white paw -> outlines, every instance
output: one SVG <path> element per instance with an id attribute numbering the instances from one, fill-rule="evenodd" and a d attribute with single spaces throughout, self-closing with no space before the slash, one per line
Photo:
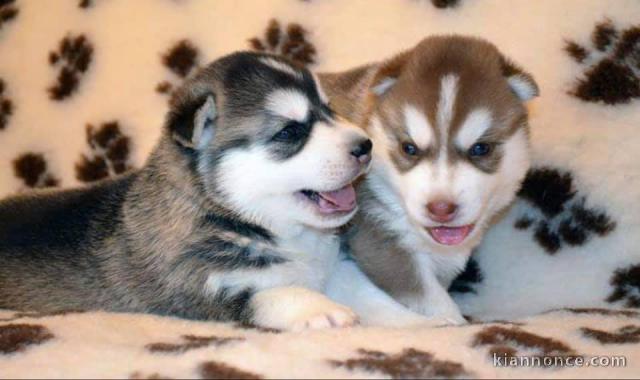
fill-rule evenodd
<path id="1" fill-rule="evenodd" d="M 336 303 L 319 293 L 304 288 L 292 287 L 283 287 L 265 290 L 255 294 L 252 303 L 255 323 L 261 326 L 284 330 L 299 331 L 310 329 L 318 329 L 355 326 L 358 322 L 358 317 L 352 310 L 345 306 Z"/>
<path id="2" fill-rule="evenodd" d="M 322 305 L 316 305 L 306 310 L 304 310 L 296 316 L 295 321 L 292 321 L 291 328 L 292 331 L 300 331 L 310 329 L 320 329 L 340 327 L 349 327 L 358 324 L 358 317 L 352 310 L 344 306 L 329 301 Z"/>

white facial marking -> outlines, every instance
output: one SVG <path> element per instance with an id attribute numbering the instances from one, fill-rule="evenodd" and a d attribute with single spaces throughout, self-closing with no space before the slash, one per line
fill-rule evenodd
<path id="1" fill-rule="evenodd" d="M 306 120 L 310 106 L 308 98 L 300 92 L 295 90 L 281 90 L 283 89 L 272 92 L 268 97 L 266 103 L 266 108 L 273 113 L 280 116 L 302 122 Z"/>
<path id="2" fill-rule="evenodd" d="M 440 95 L 437 110 L 437 120 L 440 137 L 440 142 L 441 150 L 440 159 L 443 160 L 446 158 L 446 149 L 448 144 L 447 137 L 447 131 L 453 118 L 453 114 L 458 87 L 458 76 L 453 74 L 447 74 L 441 78 L 441 82 Z"/>
<path id="3" fill-rule="evenodd" d="M 383 79 L 379 82 L 379 83 L 371 88 L 371 90 L 375 95 L 380 96 L 384 94 L 387 91 L 395 84 L 397 80 L 396 78 L 387 77 Z"/>
<path id="4" fill-rule="evenodd" d="M 424 114 L 419 111 L 413 105 L 405 105 L 404 110 L 404 121 L 410 136 L 420 149 L 427 149 L 433 140 L 433 132 L 432 128 Z"/>
<path id="5" fill-rule="evenodd" d="M 481 136 L 491 127 L 493 120 L 490 111 L 484 108 L 479 108 L 471 112 L 461 126 L 455 141 L 459 147 L 467 148 L 476 143 Z"/>
<path id="6" fill-rule="evenodd" d="M 295 78 L 302 79 L 302 74 L 289 65 L 285 63 L 276 60 L 272 58 L 259 58 L 259 61 L 279 71 L 286 73 L 295 77 Z"/>

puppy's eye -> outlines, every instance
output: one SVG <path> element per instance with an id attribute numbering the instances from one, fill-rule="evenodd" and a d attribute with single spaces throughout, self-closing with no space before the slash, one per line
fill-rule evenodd
<path id="1" fill-rule="evenodd" d="M 273 140 L 284 142 L 294 141 L 300 137 L 303 132 L 305 128 L 305 124 L 295 121 L 290 121 L 279 131 L 273 136 Z"/>
<path id="2" fill-rule="evenodd" d="M 468 152 L 469 156 L 474 157 L 480 157 L 488 155 L 491 152 L 492 148 L 491 144 L 487 143 L 475 143 L 469 148 Z"/>
<path id="3" fill-rule="evenodd" d="M 402 144 L 402 150 L 406 155 L 411 156 L 416 156 L 418 153 L 418 147 L 414 144 L 406 142 Z"/>

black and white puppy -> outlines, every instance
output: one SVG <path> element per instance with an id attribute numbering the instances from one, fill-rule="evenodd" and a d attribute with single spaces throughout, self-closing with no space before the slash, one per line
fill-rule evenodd
<path id="1" fill-rule="evenodd" d="M 204 320 L 236 321 L 281 329 L 300 329 L 352 325 L 356 320 L 355 314 L 321 294 L 338 259 L 339 241 L 334 230 L 349 221 L 356 212 L 356 197 L 352 182 L 368 168 L 372 143 L 359 128 L 335 118 L 312 73 L 275 56 L 247 52 L 233 54 L 215 61 L 185 83 L 174 97 L 160 140 L 142 169 L 85 188 L 20 195 L 0 202 L 0 308 L 45 311 L 68 309 L 93 309 L 152 313 Z"/>

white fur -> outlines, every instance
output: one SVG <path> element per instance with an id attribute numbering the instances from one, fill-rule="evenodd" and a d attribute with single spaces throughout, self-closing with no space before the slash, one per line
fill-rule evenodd
<path id="1" fill-rule="evenodd" d="M 212 127 L 217 115 L 215 102 L 212 96 L 209 96 L 206 101 L 196 113 L 194 123 L 193 137 L 192 139 L 198 150 L 201 149 L 208 145 L 213 140 L 214 134 L 214 129 Z"/>
<path id="2" fill-rule="evenodd" d="M 485 108 L 480 108 L 470 112 L 461 126 L 458 134 L 456 138 L 456 142 L 459 147 L 466 149 L 475 143 L 492 125 L 492 119 L 491 112 Z"/>
<path id="3" fill-rule="evenodd" d="M 380 96 L 387 92 L 397 81 L 397 79 L 396 78 L 386 77 L 379 81 L 379 83 L 372 87 L 371 90 L 375 95 Z"/>
<path id="4" fill-rule="evenodd" d="M 373 284 L 359 268 L 355 262 L 343 260 L 338 264 L 329 280 L 326 291 L 327 296 L 342 304 L 349 305 L 360 317 L 360 322 L 365 325 L 385 326 L 392 327 L 425 326 L 436 324 L 442 321 L 430 319 L 420 314 L 413 312 L 395 300 L 382 290 Z"/>
<path id="5" fill-rule="evenodd" d="M 254 318 L 259 325 L 265 327 L 295 331 L 310 329 L 319 329 L 333 327 L 346 327 L 354 325 L 357 321 L 357 316 L 348 308 L 338 304 L 321 294 L 301 287 L 281 287 L 258 291 L 251 300 L 252 307 L 255 311 Z"/>
<path id="6" fill-rule="evenodd" d="M 447 136 L 447 132 L 453 116 L 458 87 L 458 83 L 459 79 L 457 75 L 453 74 L 448 74 L 441 77 L 440 94 L 439 101 L 437 107 L 437 125 L 440 136 L 441 146 L 446 152 L 446 147 L 448 143 Z M 447 157 L 443 154 L 441 154 L 441 160 Z"/>
<path id="7" fill-rule="evenodd" d="M 290 89 L 278 89 L 269 94 L 266 101 L 266 109 L 274 114 L 285 118 L 302 122 L 302 121 L 306 120 L 310 107 L 309 100 L 304 94 L 296 90 Z"/>
<path id="8" fill-rule="evenodd" d="M 409 134 L 417 146 L 421 149 L 427 149 L 433 140 L 433 130 L 428 120 L 423 113 L 417 110 L 415 106 L 407 104 L 404 108 L 404 120 Z"/>
<path id="9" fill-rule="evenodd" d="M 283 72 L 292 76 L 296 78 L 301 79 L 302 78 L 302 74 L 289 65 L 271 58 L 260 58 L 259 61 L 279 71 Z"/>
<path id="10" fill-rule="evenodd" d="M 538 95 L 538 91 L 535 86 L 530 83 L 527 79 L 517 75 L 515 75 L 508 78 L 508 82 L 511 88 L 514 92 L 522 101 L 526 101 L 532 99 Z"/>
<path id="11" fill-rule="evenodd" d="M 281 236 L 291 236 L 301 227 L 332 228 L 342 225 L 352 217 L 355 211 L 342 217 L 321 216 L 308 201 L 295 194 L 300 190 L 309 189 L 320 191 L 329 191 L 339 189 L 348 183 L 363 169 L 350 154 L 350 146 L 356 138 L 365 136 L 362 131 L 349 123 L 336 122 L 331 125 L 319 121 L 314 127 L 309 140 L 302 151 L 285 161 L 274 161 L 264 146 L 256 145 L 244 150 L 231 152 L 222 159 L 219 165 L 219 180 L 220 186 L 235 209 L 239 210 L 247 217 L 276 231 Z"/>

